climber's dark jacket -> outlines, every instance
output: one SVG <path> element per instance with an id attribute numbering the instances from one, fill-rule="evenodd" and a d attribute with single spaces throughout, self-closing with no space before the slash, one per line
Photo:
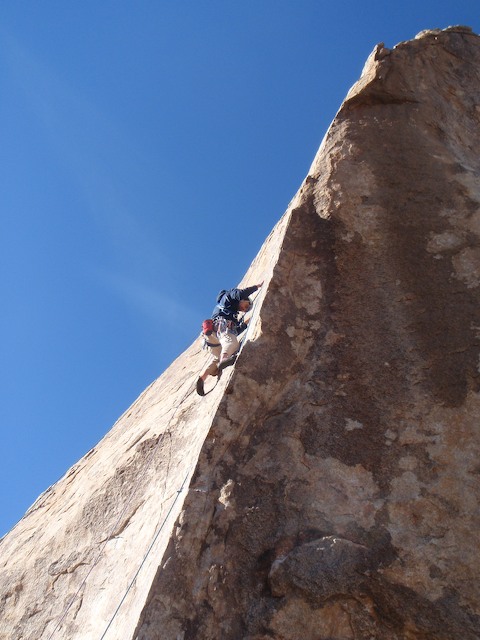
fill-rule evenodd
<path id="1" fill-rule="evenodd" d="M 234 326 L 231 328 L 238 334 L 244 331 L 247 326 L 244 322 L 238 320 L 239 307 L 238 307 L 240 300 L 248 300 L 250 295 L 256 291 L 259 288 L 255 285 L 244 289 L 235 288 L 230 290 L 224 290 L 220 292 L 217 298 L 217 304 L 212 313 L 212 319 L 223 317 L 232 322 Z"/>

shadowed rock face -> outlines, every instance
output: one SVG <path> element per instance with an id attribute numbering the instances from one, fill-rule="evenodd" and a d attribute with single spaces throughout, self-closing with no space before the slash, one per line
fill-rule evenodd
<path id="1" fill-rule="evenodd" d="M 227 369 L 213 391 L 200 400 L 194 391 L 195 375 L 205 360 L 198 343 L 181 356 L 136 402 L 103 441 L 42 497 L 0 546 L 3 567 L 0 582 L 4 614 L 2 638 L 176 640 L 359 640 L 473 640 L 480 637 L 479 485 L 480 177 L 480 38 L 464 27 L 425 32 L 391 50 L 377 46 L 334 121 L 301 188 L 247 273 L 244 285 L 264 279 L 245 344 L 234 369 Z"/>

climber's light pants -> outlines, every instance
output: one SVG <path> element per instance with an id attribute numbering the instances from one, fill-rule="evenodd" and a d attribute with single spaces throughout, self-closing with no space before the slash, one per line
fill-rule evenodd
<path id="1" fill-rule="evenodd" d="M 208 338 L 209 345 L 207 347 L 212 356 L 206 368 L 201 375 L 203 377 L 207 375 L 216 375 L 217 371 L 217 367 L 220 361 L 224 360 L 238 351 L 240 344 L 236 335 L 231 330 L 226 330 L 215 334 L 211 334 Z"/>

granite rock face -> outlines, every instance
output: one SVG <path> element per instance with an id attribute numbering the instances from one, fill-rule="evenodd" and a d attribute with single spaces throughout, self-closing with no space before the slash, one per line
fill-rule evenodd
<path id="1" fill-rule="evenodd" d="M 480 394 L 480 304 L 480 38 L 464 26 L 426 32 L 390 50 L 377 46 L 329 129 L 305 181 L 245 276 L 244 285 L 263 280 L 245 343 L 234 368 L 227 369 L 211 393 L 201 399 L 194 393 L 195 372 L 201 369 L 205 357 L 197 341 L 136 402 L 99 445 L 42 496 L 0 545 L 1 639 L 56 640 L 272 640 L 473 640 L 480 637 L 480 511 Z"/>

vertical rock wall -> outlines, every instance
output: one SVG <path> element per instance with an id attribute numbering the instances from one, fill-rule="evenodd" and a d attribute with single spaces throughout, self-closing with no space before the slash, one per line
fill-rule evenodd
<path id="1" fill-rule="evenodd" d="M 257 323 L 258 338 L 243 353 L 208 434 L 178 526 L 154 582 L 135 636 L 138 640 L 183 639 L 315 640 L 322 639 L 472 639 L 480 637 L 479 558 L 479 398 L 480 170 L 480 39 L 465 28 L 428 32 L 391 50 L 377 47 L 333 123 L 305 181 L 287 213 L 288 225 Z"/>
<path id="2" fill-rule="evenodd" d="M 301 188 L 245 276 L 245 285 L 265 279 L 243 349 L 234 369 L 227 369 L 214 390 L 201 400 L 195 393 L 192 372 L 200 370 L 205 356 L 195 343 L 146 391 L 103 440 L 39 500 L 0 545 L 1 640 L 299 640 L 459 640 L 480 638 L 479 559 L 479 398 L 480 172 L 480 38 L 464 27 L 424 33 L 390 51 L 378 45 L 336 117 Z"/>

